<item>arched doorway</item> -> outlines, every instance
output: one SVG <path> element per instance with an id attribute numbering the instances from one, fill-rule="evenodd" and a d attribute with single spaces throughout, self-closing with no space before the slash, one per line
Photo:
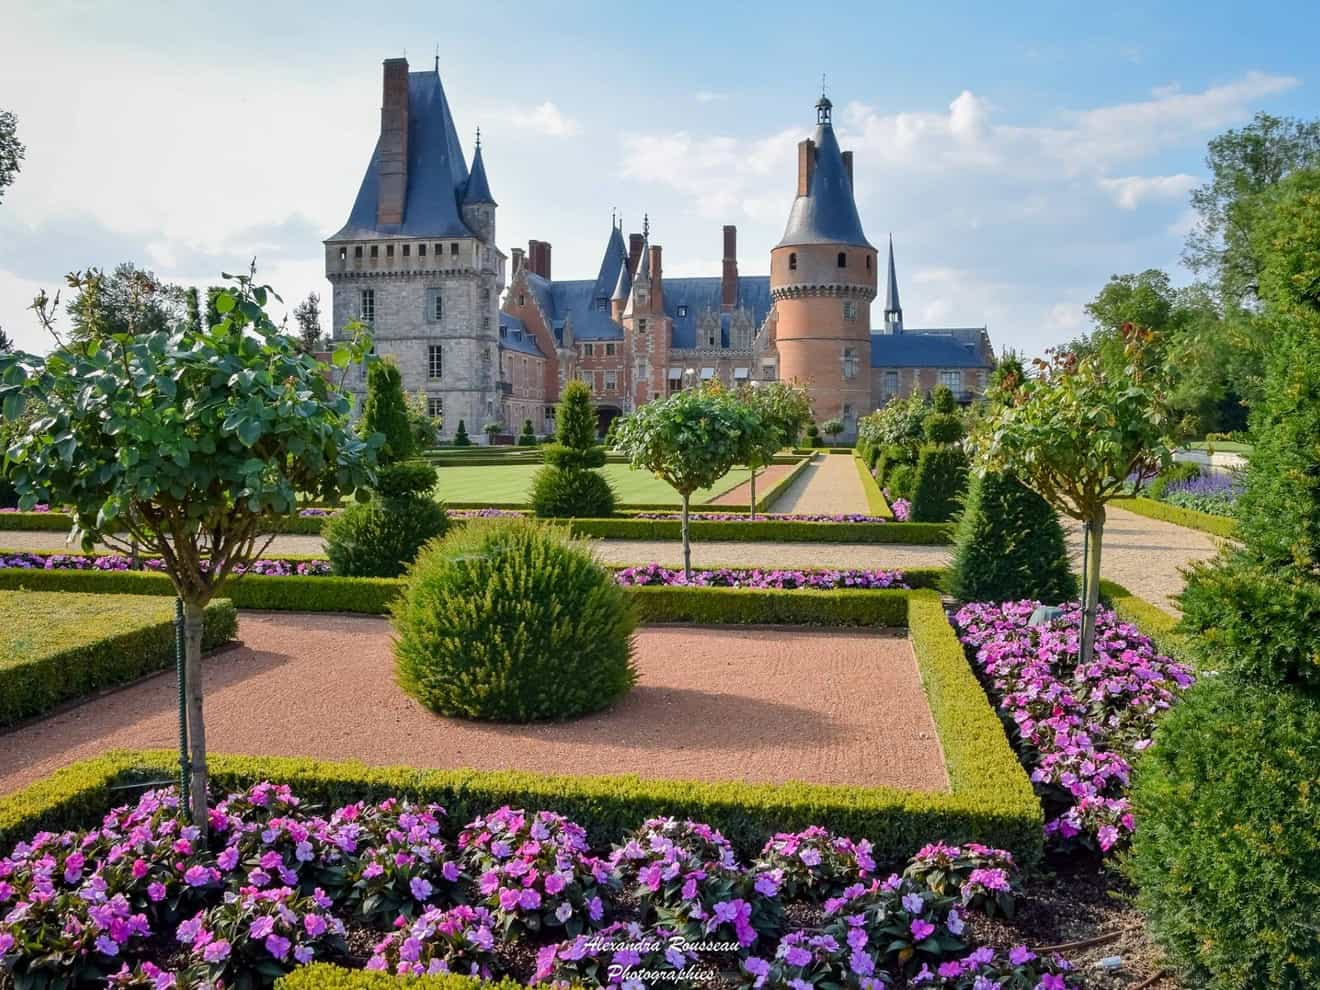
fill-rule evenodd
<path id="1" fill-rule="evenodd" d="M 606 405 L 601 405 L 597 407 L 598 423 L 598 429 L 597 434 L 600 438 L 605 436 L 613 420 L 621 415 L 621 409 L 616 406 Z"/>

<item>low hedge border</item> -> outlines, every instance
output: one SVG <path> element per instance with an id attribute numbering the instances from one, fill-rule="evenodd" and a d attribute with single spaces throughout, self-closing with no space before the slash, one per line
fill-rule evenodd
<path id="1" fill-rule="evenodd" d="M 1202 531 L 1224 538 L 1236 538 L 1237 520 L 1174 505 L 1154 499 L 1140 497 L 1115 499 L 1112 505 L 1146 517 Z"/>
<path id="2" fill-rule="evenodd" d="M 172 620 L 147 624 L 82 645 L 63 649 L 53 645 L 50 652 L 28 662 L 0 668 L 0 727 L 7 727 L 25 719 L 43 714 L 63 703 L 132 682 L 147 675 L 170 667 L 175 662 L 175 628 Z M 215 600 L 206 608 L 204 618 L 203 650 L 212 650 L 237 636 L 237 610 L 229 600 Z"/>
<path id="3" fill-rule="evenodd" d="M 763 512 L 773 511 L 773 505 L 788 489 L 811 462 L 811 458 L 794 458 L 793 462 L 795 466 L 766 491 L 760 494 L 757 500 L 757 512 Z M 784 463 L 776 460 L 771 463 Z M 749 502 L 748 509 L 749 513 L 751 508 Z"/>
<path id="4" fill-rule="evenodd" d="M 869 514 L 885 517 L 893 521 L 893 513 L 878 484 L 868 468 L 864 460 L 859 456 L 855 456 L 854 460 L 868 505 Z"/>
<path id="5" fill-rule="evenodd" d="M 1131 593 L 1123 586 L 1115 582 L 1102 578 L 1100 584 L 1102 598 L 1110 605 L 1121 620 L 1131 623 L 1152 639 L 1160 652 L 1195 670 L 1197 665 L 1189 647 L 1188 636 L 1178 630 L 1179 619 L 1150 602 Z"/>
<path id="6" fill-rule="evenodd" d="M 295 969 L 275 982 L 275 990 L 527 990 L 526 985 L 511 978 L 486 979 L 458 974 L 438 974 L 418 976 L 401 976 L 379 971 L 352 970 L 325 963 L 315 963 Z M 565 990 L 581 990 L 582 984 L 556 983 Z"/>
<path id="7" fill-rule="evenodd" d="M 819 824 L 845 835 L 871 839 L 879 862 L 898 863 L 926 843 L 940 838 L 955 842 L 974 840 L 1009 849 L 1027 866 L 1040 860 L 1044 817 L 1027 778 L 944 613 L 938 593 L 926 591 L 871 593 L 882 608 L 901 614 L 905 605 L 911 640 L 948 769 L 951 791 L 934 793 L 886 787 L 646 780 L 633 776 L 576 777 L 511 771 L 425 770 L 398 767 L 371 768 L 355 762 L 329 763 L 309 759 L 215 755 L 207 759 L 217 790 L 236 790 L 264 778 L 288 783 L 307 800 L 325 805 L 401 794 L 445 805 L 451 821 L 460 822 L 504 804 L 559 811 L 586 827 L 594 844 L 609 844 L 650 816 L 673 815 L 707 822 L 721 830 L 744 856 L 754 855 L 771 834 Z M 0 801 L 0 844 L 9 844 L 38 830 L 80 827 L 96 820 L 115 803 L 127 799 L 121 788 L 134 782 L 172 778 L 178 762 L 173 751 L 113 752 L 66 768 Z"/>
<path id="8" fill-rule="evenodd" d="M 874 616 L 891 614 L 865 603 L 878 596 L 903 592 L 895 590 L 838 589 L 826 591 L 711 588 L 680 586 L 643 586 L 629 588 L 649 621 L 737 623 L 866 624 L 882 621 Z M 273 576 L 251 575 L 227 583 L 221 591 L 237 608 L 280 611 L 339 612 L 377 615 L 389 613 L 391 603 L 403 587 L 403 579 L 316 576 Z M 15 569 L 0 569 L 0 589 L 173 596 L 174 590 L 166 575 L 154 572 Z M 937 588 L 942 572 L 936 568 L 904 570 L 906 581 L 913 588 Z M 857 621 L 842 623 L 830 616 L 857 615 Z M 902 625 L 892 619 L 881 624 Z"/>

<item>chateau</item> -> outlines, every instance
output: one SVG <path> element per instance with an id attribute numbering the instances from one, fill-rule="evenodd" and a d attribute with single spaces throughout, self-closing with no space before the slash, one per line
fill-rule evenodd
<path id="1" fill-rule="evenodd" d="M 603 431 L 610 419 L 691 384 L 715 378 L 732 387 L 751 380 L 796 380 L 810 384 L 817 423 L 838 417 L 851 439 L 858 418 L 890 399 L 947 385 L 965 402 L 981 391 L 995 358 L 985 327 L 912 329 L 904 326 L 891 238 L 878 328 L 873 329 L 872 311 L 878 292 L 881 259 L 863 230 L 853 195 L 853 153 L 840 150 L 832 125 L 830 100 L 818 101 L 815 133 L 798 144 L 796 188 L 784 235 L 770 251 L 770 275 L 740 275 L 735 226 L 724 225 L 722 270 L 718 276 L 665 278 L 661 245 L 652 242 L 649 223 L 626 237 L 612 221 L 595 278 L 554 280 L 550 242 L 534 240 L 508 258 L 496 245 L 495 209 L 478 136 L 470 168 L 461 147 L 437 69 L 410 73 L 406 59 L 385 60 L 380 135 L 346 225 L 325 242 L 327 277 L 333 285 L 333 329 L 337 337 L 353 319 L 373 326 L 376 351 L 397 358 L 406 390 L 425 394 L 429 411 L 443 420 L 443 435 L 452 436 L 461 418 L 473 436 L 492 421 L 515 433 L 528 418 L 538 433 L 552 432 L 554 406 L 563 383 L 576 377 L 592 384 Z M 365 389 L 360 370 L 347 384 L 356 392 Z"/>

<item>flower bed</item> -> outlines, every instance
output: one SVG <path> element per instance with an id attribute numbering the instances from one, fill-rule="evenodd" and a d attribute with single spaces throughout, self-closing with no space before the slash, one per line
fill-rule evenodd
<path id="1" fill-rule="evenodd" d="M 1047 809 L 1046 836 L 1057 848 L 1080 843 L 1107 853 L 1124 844 L 1134 827 L 1127 796 L 1132 758 L 1151 744 L 1156 720 L 1193 680 L 1185 667 L 1158 653 L 1152 640 L 1105 608 L 1097 614 L 1095 656 L 1088 667 L 1078 665 L 1081 614 L 1076 604 L 1049 625 L 1029 626 L 1028 621 L 1040 602 L 1024 601 L 1001 604 L 970 604 L 954 616 L 961 640 L 973 654 Z"/>
<path id="2" fill-rule="evenodd" d="M 118 554 L 78 554 L 19 552 L 0 555 L 0 569 L 128 571 L 138 569 L 163 573 L 164 561 L 154 558 L 139 559 L 137 569 L 131 557 Z M 237 576 L 248 574 L 271 576 L 329 576 L 332 572 L 328 561 L 316 559 L 260 559 L 245 567 L 236 567 L 233 573 Z"/>
<path id="3" fill-rule="evenodd" d="M 1055 990 L 1076 985 L 1065 960 L 1031 953 L 1025 946 L 974 946 L 971 928 L 989 903 L 1012 908 L 1017 868 L 1008 852 L 969 844 L 959 848 L 937 843 L 920 851 L 903 874 L 879 875 L 869 845 L 816 828 L 773 835 L 753 862 L 744 865 L 720 831 L 696 821 L 649 819 L 609 848 L 591 849 L 584 829 L 560 814 L 501 807 L 460 827 L 437 805 L 400 800 L 360 801 L 325 810 L 304 805 L 289 787 L 261 782 L 214 805 L 207 841 L 182 816 L 173 789 L 153 791 L 104 815 L 96 827 L 34 834 L 0 861 L 0 963 L 18 978 L 131 986 L 270 985 L 282 975 L 317 959 L 401 975 L 449 972 L 593 986 L 669 985 L 684 971 L 701 986 L 737 987 L 842 985 L 882 989 L 901 974 L 915 985 L 971 988 L 977 976 Z M 994 902 L 983 895 L 985 873 L 1003 877 L 1007 893 Z"/>
<path id="4" fill-rule="evenodd" d="M 729 522 L 786 522 L 841 523 L 884 523 L 892 521 L 887 517 L 877 515 L 855 514 L 785 513 L 758 513 L 754 518 L 745 512 L 741 513 L 717 512 L 699 512 L 690 514 L 690 520 L 694 522 L 724 521 Z M 681 514 L 676 512 L 638 512 L 632 514 L 632 518 L 660 520 L 681 520 Z"/>
<path id="5" fill-rule="evenodd" d="M 685 586 L 773 589 L 804 589 L 831 590 L 841 588 L 871 589 L 908 588 L 901 570 L 776 570 L 723 568 L 710 570 L 694 569 L 689 579 L 681 569 L 671 569 L 652 563 L 638 567 L 626 567 L 615 572 L 617 583 L 627 586 Z"/>

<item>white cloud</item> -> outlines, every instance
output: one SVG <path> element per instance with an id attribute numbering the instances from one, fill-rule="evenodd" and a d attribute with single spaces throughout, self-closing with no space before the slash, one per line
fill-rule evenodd
<path id="1" fill-rule="evenodd" d="M 727 100 L 727 94 L 709 90 L 699 90 L 693 94 L 695 99 L 701 103 L 709 103 Z"/>
<path id="2" fill-rule="evenodd" d="M 500 115 L 513 124 L 550 137 L 570 137 L 580 132 L 580 126 L 577 121 L 565 115 L 554 102 L 547 100 L 529 110 L 515 109 L 509 110 Z"/>
<path id="3" fill-rule="evenodd" d="M 1110 193 L 1117 204 L 1125 210 L 1134 210 L 1143 202 L 1149 200 L 1175 200 L 1183 198 L 1194 188 L 1200 184 L 1200 180 L 1195 176 L 1184 173 L 1162 176 L 1131 176 L 1099 179 L 1099 186 Z"/>

